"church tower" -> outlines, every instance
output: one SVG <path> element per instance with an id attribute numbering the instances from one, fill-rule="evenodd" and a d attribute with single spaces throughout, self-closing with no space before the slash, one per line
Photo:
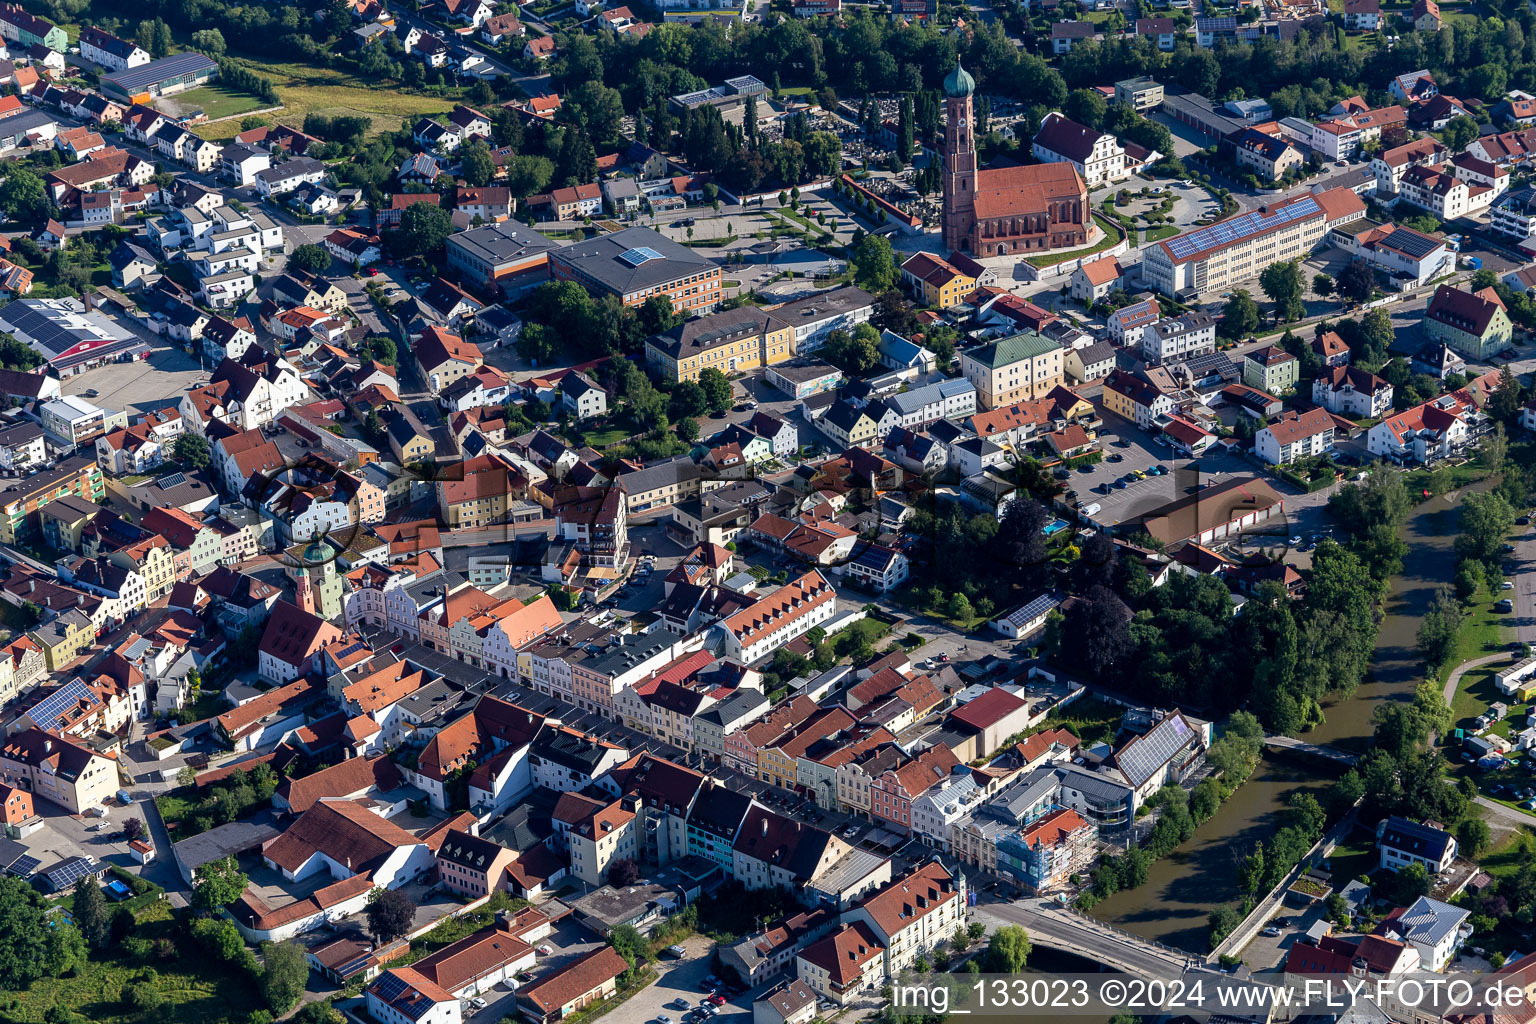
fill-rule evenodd
<path id="1" fill-rule="evenodd" d="M 946 123 L 945 153 L 942 183 L 943 187 L 942 238 L 944 247 L 951 252 L 970 251 L 974 222 L 974 196 L 977 178 L 972 94 L 975 88 L 974 80 L 957 61 L 957 66 L 943 82 Z"/>

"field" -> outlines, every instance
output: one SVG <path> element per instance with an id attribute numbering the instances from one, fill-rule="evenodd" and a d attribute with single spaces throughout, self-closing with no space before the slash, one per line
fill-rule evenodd
<path id="1" fill-rule="evenodd" d="M 183 114 L 200 109 L 210 121 L 242 114 L 264 107 L 263 102 L 255 97 L 215 82 L 159 101 L 159 105 L 168 113 Z"/>
<path id="2" fill-rule="evenodd" d="M 295 127 L 302 126 L 306 114 L 314 112 L 330 115 L 361 114 L 370 117 L 375 131 L 393 131 L 399 129 L 401 120 L 448 112 L 455 102 L 449 98 L 416 95 L 378 87 L 377 83 L 363 79 L 341 70 L 309 67 L 297 64 L 272 64 L 247 62 L 252 70 L 270 79 L 277 90 L 283 109 L 274 115 L 277 120 Z M 231 138 L 240 131 L 239 118 L 196 127 L 197 134 L 214 141 Z M 261 104 L 252 98 L 253 108 Z"/>

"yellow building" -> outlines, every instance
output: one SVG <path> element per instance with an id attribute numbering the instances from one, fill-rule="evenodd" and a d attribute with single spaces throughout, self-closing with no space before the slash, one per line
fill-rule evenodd
<path id="1" fill-rule="evenodd" d="M 107 559 L 120 567 L 137 573 L 144 579 L 146 600 L 152 602 L 167 594 L 176 584 L 175 554 L 168 540 L 162 536 L 155 536 L 106 553 Z"/>
<path id="2" fill-rule="evenodd" d="M 89 616 L 77 608 L 71 608 L 27 635 L 42 648 L 48 672 L 58 672 L 75 659 L 93 643 L 97 632 Z"/>
<path id="3" fill-rule="evenodd" d="M 686 321 L 646 341 L 647 363 L 661 375 L 673 381 L 696 380 L 703 369 L 712 368 L 729 375 L 783 362 L 795 354 L 793 327 L 772 314 L 753 307 L 741 307 Z"/>
<path id="4" fill-rule="evenodd" d="M 844 448 L 869 445 L 875 441 L 878 433 L 878 423 L 865 410 L 845 400 L 840 400 L 832 405 L 816 424 L 826 435 Z"/>
<path id="5" fill-rule="evenodd" d="M 1021 401 L 1042 397 L 1063 383 L 1064 351 L 1060 343 L 1028 330 L 962 354 L 961 375 L 976 387 L 978 407 L 989 410 Z"/>
<path id="6" fill-rule="evenodd" d="M 516 469 L 490 454 L 485 454 L 454 465 L 439 474 L 436 484 L 440 510 L 449 529 L 470 528 L 504 521 L 512 502 L 526 495 L 527 482 Z"/>
<path id="7" fill-rule="evenodd" d="M 919 252 L 905 261 L 900 268 L 902 282 L 915 299 L 923 305 L 945 309 L 961 304 L 976 290 L 976 279 L 934 254 Z"/>

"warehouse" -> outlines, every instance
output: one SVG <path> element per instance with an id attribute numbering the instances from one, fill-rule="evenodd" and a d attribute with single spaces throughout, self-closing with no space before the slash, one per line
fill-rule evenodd
<path id="1" fill-rule="evenodd" d="M 103 363 L 146 359 L 151 349 L 132 332 L 121 327 L 100 312 L 89 310 L 76 298 L 57 299 L 20 299 L 0 308 L 0 327 L 39 353 L 56 376 L 65 377 Z"/>
<path id="2" fill-rule="evenodd" d="M 103 93 L 114 100 L 127 103 L 149 103 L 153 98 L 174 95 L 203 85 L 219 76 L 219 66 L 210 58 L 197 52 L 184 52 L 122 71 L 102 76 L 100 82 Z"/>

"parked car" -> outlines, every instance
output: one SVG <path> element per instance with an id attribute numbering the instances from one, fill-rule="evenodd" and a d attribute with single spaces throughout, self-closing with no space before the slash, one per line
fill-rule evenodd
<path id="1" fill-rule="evenodd" d="M 1266 927 L 1262 930 L 1261 934 L 1267 937 L 1277 937 L 1281 935 L 1281 929 L 1272 925 Z"/>
<path id="2" fill-rule="evenodd" d="M 686 956 L 686 948 L 679 944 L 674 944 L 666 948 L 667 952 L 676 957 L 680 958 Z M 678 1000 L 685 1003 L 685 1000 Z"/>

